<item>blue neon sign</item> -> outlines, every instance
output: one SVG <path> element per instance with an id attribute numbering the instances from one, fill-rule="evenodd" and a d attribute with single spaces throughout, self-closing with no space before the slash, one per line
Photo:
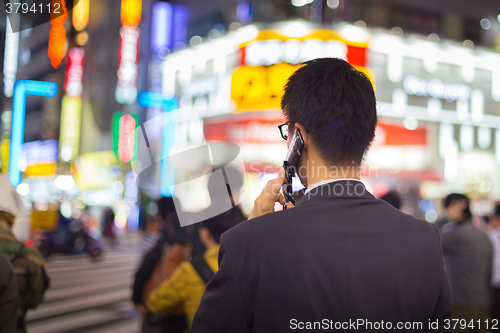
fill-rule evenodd
<path id="1" fill-rule="evenodd" d="M 170 164 L 169 159 L 171 149 L 174 148 L 176 135 L 177 123 L 177 113 L 171 113 L 169 121 L 163 124 L 163 128 L 161 150 L 161 161 L 160 184 L 160 194 L 165 197 L 173 196 L 174 192 L 175 168 Z M 138 102 L 140 106 L 147 108 L 163 108 L 165 113 L 179 108 L 176 98 L 166 99 L 161 93 L 145 91 L 138 94 Z M 173 186 L 169 186 L 169 179 L 172 185 Z"/>
<path id="2" fill-rule="evenodd" d="M 28 95 L 46 97 L 53 97 L 57 94 L 58 86 L 56 83 L 50 82 L 27 80 L 18 80 L 14 86 L 13 100 L 12 119 L 9 164 L 9 180 L 14 187 L 17 187 L 21 181 L 21 171 L 19 168 L 19 163 L 21 156 L 22 146 L 24 139 L 25 117 L 26 109 L 26 99 Z"/>
<path id="3" fill-rule="evenodd" d="M 171 48 L 172 20 L 173 7 L 172 4 L 165 2 L 155 2 L 153 9 L 152 25 L 151 34 L 151 48 L 156 52 L 163 48 Z"/>

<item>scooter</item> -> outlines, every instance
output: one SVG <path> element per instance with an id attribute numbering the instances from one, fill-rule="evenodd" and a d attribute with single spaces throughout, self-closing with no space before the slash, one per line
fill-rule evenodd
<path id="1" fill-rule="evenodd" d="M 100 239 L 91 236 L 83 226 L 71 226 L 67 232 L 41 232 L 34 242 L 44 258 L 47 258 L 54 253 L 75 254 L 87 254 L 94 259 L 100 256 L 103 249 L 103 245 Z M 75 220 L 73 223 L 78 224 Z"/>

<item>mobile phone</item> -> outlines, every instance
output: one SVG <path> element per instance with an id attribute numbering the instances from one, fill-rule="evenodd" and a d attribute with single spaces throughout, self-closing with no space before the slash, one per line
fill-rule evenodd
<path id="1" fill-rule="evenodd" d="M 286 209 L 286 203 L 290 201 L 295 205 L 296 201 L 292 194 L 292 178 L 295 176 L 297 167 L 304 148 L 304 141 L 301 134 L 299 129 L 297 128 L 294 133 L 290 146 L 285 159 L 283 165 L 285 172 L 285 182 L 282 187 L 282 191 L 285 198 L 285 205 L 283 205 L 283 209 Z"/>

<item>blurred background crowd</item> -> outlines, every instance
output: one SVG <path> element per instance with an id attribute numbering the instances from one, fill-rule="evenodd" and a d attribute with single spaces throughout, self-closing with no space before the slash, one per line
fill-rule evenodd
<path id="1" fill-rule="evenodd" d="M 486 230 L 500 198 L 500 6 L 496 0 L 461 1 L 357 0 L 170 0 L 77 0 L 73 10 L 43 25 L 27 16 L 0 11 L 0 66 L 4 77 L 0 84 L 0 172 L 8 176 L 22 203 L 12 230 L 19 240 L 38 247 L 45 258 L 56 253 L 87 254 L 98 259 L 106 246 L 119 263 L 137 251 L 138 235 L 158 232 L 159 198 L 176 196 L 176 208 L 197 215 L 212 205 L 207 185 L 213 156 L 179 154 L 215 142 L 235 143 L 239 149 L 222 149 L 224 164 L 233 164 L 243 176 L 239 202 L 242 215 L 249 215 L 254 200 L 268 181 L 276 177 L 287 150 L 276 126 L 284 121 L 279 107 L 284 83 L 303 61 L 324 57 L 343 58 L 368 76 L 376 89 L 378 120 L 375 139 L 362 168 L 362 181 L 375 196 L 399 203 L 400 210 L 433 223 L 447 214 L 443 201 L 450 192 L 463 193 L 468 197 L 472 222 Z M 72 289 L 65 300 L 64 287 L 71 274 L 54 260 L 52 268 L 62 276 L 52 282 L 64 289 L 50 299 L 61 308 L 80 294 Z M 47 332 L 57 311 L 50 308 L 31 320 Z M 116 318 L 110 321 L 122 332 L 133 316 L 127 306 L 117 305 L 126 325 Z M 17 80 L 39 93 L 16 98 Z M 162 172 L 162 159 L 178 152 L 178 158 L 165 159 L 169 172 Z M 177 189 L 164 185 L 174 178 L 183 185 Z M 115 305 L 131 296 L 116 292 Z M 73 1 L 51 0 L 69 8 Z M 57 91 L 43 82 L 57 83 Z M 76 307 L 70 314 L 89 309 Z M 155 244 L 159 237 L 151 237 L 148 243 Z M 83 318 L 78 325 L 91 327 Z M 296 181 L 293 188 L 298 191 L 302 186 Z M 72 331 L 68 323 L 61 331 Z M 80 269 L 92 269 L 82 262 Z M 92 298 L 88 304 L 103 302 Z M 106 276 L 96 272 L 91 277 Z"/>

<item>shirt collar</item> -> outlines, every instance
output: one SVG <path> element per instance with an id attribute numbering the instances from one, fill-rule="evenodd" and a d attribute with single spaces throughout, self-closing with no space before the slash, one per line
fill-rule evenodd
<path id="1" fill-rule="evenodd" d="M 360 181 L 359 179 L 351 178 L 337 178 L 335 179 L 330 179 L 321 181 L 313 184 L 306 189 L 304 194 L 306 194 L 310 192 L 313 189 L 323 185 L 339 181 L 343 181 L 347 180 L 352 181 Z"/>
<path id="2" fill-rule="evenodd" d="M 297 202 L 297 206 L 305 204 L 309 202 L 324 199 L 336 198 L 363 199 L 375 199 L 375 197 L 369 192 L 361 181 L 357 179 L 337 179 L 333 180 L 328 180 L 321 184 L 310 186 L 309 191 L 302 196 Z"/>

